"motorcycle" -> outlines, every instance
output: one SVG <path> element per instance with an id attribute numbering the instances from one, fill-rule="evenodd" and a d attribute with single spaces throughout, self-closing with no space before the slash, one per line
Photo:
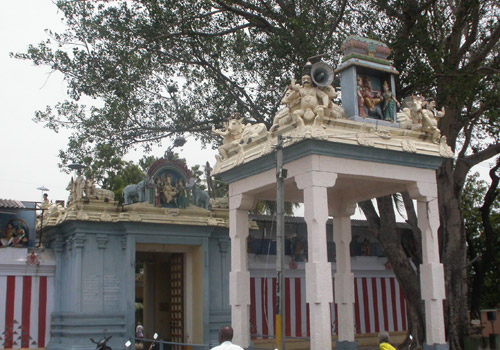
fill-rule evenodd
<path id="1" fill-rule="evenodd" d="M 112 350 L 112 348 L 108 346 L 107 347 L 107 343 L 112 336 L 108 336 L 110 337 L 105 337 L 100 340 L 96 342 L 93 338 L 90 338 L 90 341 L 95 344 L 97 344 L 96 349 L 97 350 Z"/>
<path id="2" fill-rule="evenodd" d="M 157 332 L 156 334 L 155 332 L 153 336 L 154 341 L 152 342 L 148 348 L 148 350 L 155 350 L 159 349 L 159 344 L 157 340 L 158 336 Z"/>
<path id="3" fill-rule="evenodd" d="M 409 343 L 407 349 L 407 350 L 411 350 L 411 346 L 413 342 L 413 336 L 411 334 L 407 337 L 409 338 Z"/>

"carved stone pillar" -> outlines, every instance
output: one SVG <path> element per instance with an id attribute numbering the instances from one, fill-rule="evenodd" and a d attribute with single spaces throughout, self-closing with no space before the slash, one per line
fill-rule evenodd
<path id="1" fill-rule="evenodd" d="M 422 234 L 422 263 L 420 266 L 420 278 L 421 294 L 425 304 L 426 332 L 426 339 L 424 345 L 425 350 L 449 349 L 449 345 L 446 343 L 443 304 L 445 297 L 445 287 L 444 270 L 443 266 L 440 262 L 439 249 L 438 229 L 439 225 L 439 211 L 437 195 L 437 184 L 417 183 L 418 184 L 409 190 L 411 197 L 417 199 L 417 205 L 418 225 Z"/>
<path id="2" fill-rule="evenodd" d="M 337 349 L 357 349 L 357 345 L 355 341 L 354 318 L 354 276 L 351 270 L 350 244 L 352 237 L 350 216 L 354 215 L 355 204 L 334 203 L 335 206 L 331 208 L 330 212 L 333 217 L 333 236 L 336 247 L 336 272 L 334 276 L 335 290 L 335 302 L 338 306 L 338 332 Z"/>
<path id="3" fill-rule="evenodd" d="M 78 233 L 74 235 L 72 242 L 73 246 L 74 263 L 73 267 L 74 267 L 72 276 L 74 285 L 80 285 L 82 278 L 83 256 L 83 249 L 85 245 L 86 237 L 85 233 Z M 82 292 L 81 288 L 77 288 L 75 292 L 75 303 L 73 304 L 77 312 L 82 312 Z"/>
<path id="4" fill-rule="evenodd" d="M 417 200 L 418 219 L 418 224 L 422 234 L 422 263 L 420 267 L 421 289 L 422 298 L 425 303 L 426 327 L 426 341 L 424 345 L 424 349 L 437 349 L 448 348 L 445 338 L 445 333 L 443 307 L 443 301 L 445 297 L 444 270 L 439 258 L 438 232 L 439 222 L 439 209 L 436 197 L 426 198 Z"/>
<path id="5" fill-rule="evenodd" d="M 221 290 L 222 296 L 221 294 L 223 308 L 226 309 L 226 305 L 228 304 L 227 296 L 229 295 L 228 291 L 226 288 L 226 284 L 227 268 L 226 264 L 227 254 L 228 248 L 229 250 L 230 243 L 228 240 L 224 239 L 219 239 L 218 241 L 221 254 L 221 267 L 222 281 L 224 281 L 221 285 Z"/>
<path id="6" fill-rule="evenodd" d="M 247 240 L 249 233 L 248 210 L 252 209 L 255 200 L 251 197 L 240 194 L 229 197 L 229 233 L 231 240 L 231 269 L 229 277 L 230 294 L 229 296 L 231 308 L 231 321 L 234 332 L 234 342 L 245 348 L 250 345 L 250 325 L 249 321 L 250 313 L 250 275 L 248 269 Z"/>
<path id="7" fill-rule="evenodd" d="M 304 217 L 307 224 L 308 240 L 308 261 L 305 266 L 306 286 L 306 300 L 309 304 L 310 310 L 310 320 L 311 350 L 332 349 L 330 304 L 333 300 L 331 266 L 327 258 L 327 246 L 326 225 L 328 218 L 328 207 L 327 188 L 334 186 L 336 179 L 336 174 L 312 170 L 314 171 L 296 176 L 295 180 L 298 188 L 303 190 L 304 200 Z"/>

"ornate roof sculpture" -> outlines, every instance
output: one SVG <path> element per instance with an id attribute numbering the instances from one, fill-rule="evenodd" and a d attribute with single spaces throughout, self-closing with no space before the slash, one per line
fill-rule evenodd
<path id="1" fill-rule="evenodd" d="M 277 142 L 277 134 L 283 134 L 285 141 L 284 147 L 306 140 L 324 141 L 337 145 L 337 148 L 348 149 L 343 156 L 340 151 L 335 155 L 347 157 L 353 156 L 352 146 L 361 146 L 365 149 L 355 149 L 359 153 L 371 154 L 376 150 L 384 151 L 380 157 L 387 158 L 387 162 L 393 162 L 394 152 L 399 152 L 396 158 L 401 158 L 401 154 L 447 158 L 455 156 L 438 129 L 438 120 L 445 115 L 444 107 L 438 111 L 433 100 L 425 99 L 421 96 L 412 96 L 403 107 L 397 99 L 395 92 L 395 77 L 399 74 L 387 59 L 391 51 L 385 44 L 372 40 L 351 36 L 345 40 L 342 46 L 344 57 L 342 64 L 334 72 L 340 74 L 342 107 L 334 103 L 337 93 L 331 84 L 334 71 L 324 63 L 307 64 L 300 84 L 292 80 L 281 102 L 284 106 L 274 117 L 273 124 L 268 131 L 264 124 L 252 124 L 246 123 L 236 115 L 230 117 L 221 130 L 212 129 L 213 133 L 223 137 L 213 174 L 223 173 L 239 165 L 250 162 L 271 153 Z M 412 164 L 419 163 L 416 157 Z M 398 106 L 403 108 L 397 112 Z"/>
<path id="2" fill-rule="evenodd" d="M 138 183 L 126 186 L 123 191 L 124 205 L 119 205 L 114 199 L 114 193 L 109 190 L 97 188 L 91 179 L 85 179 L 80 170 L 75 179 L 72 178 L 67 188 L 71 192 L 67 208 L 53 203 L 44 210 L 44 216 L 39 218 L 39 227 L 42 220 L 43 227 L 56 225 L 66 221 L 76 220 L 81 221 L 120 222 L 140 222 L 204 226 L 228 226 L 227 203 L 222 203 L 223 199 L 214 202 L 213 208 L 209 210 L 209 201 L 208 194 L 197 186 L 185 162 L 167 156 L 157 160 L 150 166 L 144 179 Z"/>

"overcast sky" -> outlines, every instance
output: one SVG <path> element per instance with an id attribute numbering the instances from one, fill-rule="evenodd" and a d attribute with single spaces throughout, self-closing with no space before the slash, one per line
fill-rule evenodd
<path id="1" fill-rule="evenodd" d="M 0 127 L 2 131 L 0 139 L 0 198 L 33 201 L 40 201 L 42 192 L 36 189 L 41 186 L 49 188 L 49 199 L 67 199 L 68 195 L 65 188 L 70 180 L 71 176 L 60 171 L 58 167 L 58 151 L 66 146 L 69 133 L 63 131 L 58 134 L 32 121 L 35 110 L 44 110 L 47 105 L 53 105 L 65 99 L 65 86 L 61 75 L 56 73 L 50 74 L 50 69 L 45 67 L 36 67 L 28 61 L 21 61 L 9 57 L 9 52 L 25 52 L 29 44 L 35 44 L 47 38 L 46 29 L 62 32 L 65 26 L 61 21 L 62 14 L 58 12 L 51 0 L 21 0 L 7 1 L 0 1 Z M 188 160 L 188 165 L 203 164 L 208 160 L 213 166 L 215 162 L 214 150 L 200 150 L 200 146 L 197 142 L 190 140 L 179 154 Z M 154 151 L 153 155 L 162 156 L 170 141 L 165 141 L 164 146 Z M 128 156 L 128 160 L 137 160 L 143 156 L 139 150 Z"/>

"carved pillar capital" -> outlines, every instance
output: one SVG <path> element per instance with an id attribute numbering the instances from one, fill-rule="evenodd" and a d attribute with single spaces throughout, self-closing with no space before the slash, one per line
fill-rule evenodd
<path id="1" fill-rule="evenodd" d="M 96 238 L 98 244 L 98 248 L 101 249 L 105 249 L 106 245 L 106 244 L 108 241 L 109 240 L 106 234 L 98 234 L 97 233 Z"/>
<path id="2" fill-rule="evenodd" d="M 295 181 L 299 189 L 303 189 L 315 186 L 316 187 L 334 187 L 338 175 L 337 173 L 327 172 L 317 170 L 313 170 L 308 172 L 301 174 L 295 176 Z"/>
<path id="3" fill-rule="evenodd" d="M 83 233 L 78 233 L 74 235 L 72 241 L 74 250 L 75 249 L 83 249 L 85 241 L 86 241 L 86 235 Z"/>
<path id="4" fill-rule="evenodd" d="M 227 253 L 228 249 L 230 245 L 230 241 L 229 241 L 225 239 L 218 239 L 219 248 L 221 253 L 223 254 Z"/>

